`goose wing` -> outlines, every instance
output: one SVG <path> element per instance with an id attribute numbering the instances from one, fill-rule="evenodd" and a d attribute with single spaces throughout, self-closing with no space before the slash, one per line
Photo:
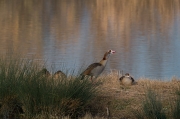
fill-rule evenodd
<path id="1" fill-rule="evenodd" d="M 83 75 L 89 75 L 93 72 L 91 71 L 96 71 L 93 69 L 97 69 L 95 68 L 99 67 L 103 65 L 99 63 L 94 63 L 90 65 L 89 65 L 87 69 L 82 73 L 80 74 Z"/>
<path id="2" fill-rule="evenodd" d="M 134 78 L 131 77 L 132 82 L 136 81 L 134 79 Z"/>
<path id="3" fill-rule="evenodd" d="M 122 81 L 125 76 L 123 76 L 118 79 L 121 81 Z"/>

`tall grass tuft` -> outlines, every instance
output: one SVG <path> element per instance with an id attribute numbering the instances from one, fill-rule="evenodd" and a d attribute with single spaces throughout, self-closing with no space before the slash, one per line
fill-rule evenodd
<path id="1" fill-rule="evenodd" d="M 148 89 L 147 92 L 146 97 L 143 103 L 142 104 L 142 111 L 141 109 L 137 111 L 134 111 L 133 114 L 134 114 L 136 118 L 141 119 L 147 118 L 148 119 L 165 119 L 167 118 L 164 111 L 163 110 L 162 104 L 160 100 L 156 94 L 150 89 Z"/>
<path id="2" fill-rule="evenodd" d="M 83 111 L 87 103 L 93 98 L 96 91 L 96 88 L 87 80 L 83 80 L 85 81 L 80 80 L 78 76 L 77 76 L 73 78 L 72 77 L 67 80 L 61 79 L 58 80 L 59 83 L 57 84 L 55 89 L 54 92 L 54 97 L 56 105 L 55 107 L 57 112 L 55 113 L 65 116 L 70 115 L 68 116 L 75 117 L 80 116 L 83 114 L 85 114 L 85 112 Z M 56 82 L 57 81 L 53 82 L 56 83 Z"/>
<path id="3" fill-rule="evenodd" d="M 53 117 L 60 117 L 68 115 L 71 117 L 77 117 L 85 114 L 84 109 L 89 101 L 92 99 L 96 91 L 96 87 L 92 83 L 87 80 L 80 80 L 78 76 L 70 77 L 71 78 L 66 77 L 62 77 L 55 79 L 52 77 L 46 77 L 40 73 L 43 68 L 41 64 L 36 63 L 32 60 L 28 59 L 24 59 L 12 58 L 8 59 L 4 58 L 0 58 L 0 114 L 0 118 L 19 118 L 18 114 L 23 113 L 26 118 L 34 118 L 38 116 L 43 114 L 46 118 Z"/>
<path id="4" fill-rule="evenodd" d="M 3 57 L 1 57 L 0 62 L 0 99 L 1 107 L 0 109 L 1 117 L 6 118 L 14 118 L 19 117 L 15 114 L 23 113 L 23 111 L 21 107 L 22 105 L 20 96 L 21 92 L 22 83 L 24 78 L 25 78 L 25 74 L 27 70 L 28 69 L 26 64 L 30 65 L 31 67 L 29 60 L 27 63 L 25 60 L 19 59 L 13 58 L 15 59 L 7 59 Z"/>
<path id="5" fill-rule="evenodd" d="M 180 91 L 178 88 L 176 92 L 177 93 L 176 97 L 177 95 L 175 103 L 172 104 L 173 112 L 172 111 L 173 115 L 173 119 L 180 119 Z"/>
<path id="6" fill-rule="evenodd" d="M 147 93 L 145 101 L 143 105 L 144 114 L 145 114 L 147 118 L 154 119 L 166 119 L 166 116 L 162 109 L 163 109 L 161 101 L 159 100 L 157 96 L 153 91 L 149 89 Z"/>

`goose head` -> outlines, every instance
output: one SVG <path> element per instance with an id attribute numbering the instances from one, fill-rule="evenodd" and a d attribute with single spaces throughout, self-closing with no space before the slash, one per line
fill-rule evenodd
<path id="1" fill-rule="evenodd" d="M 125 77 L 130 77 L 129 73 L 127 73 L 126 72 Z"/>
<path id="2" fill-rule="evenodd" d="M 114 51 L 110 49 L 111 50 L 108 50 L 109 55 L 110 54 L 114 54 L 116 52 Z"/>
<path id="3" fill-rule="evenodd" d="M 103 60 L 107 60 L 108 59 L 110 55 L 115 53 L 115 51 L 114 51 L 110 49 L 110 50 L 107 51 L 104 55 Z"/>

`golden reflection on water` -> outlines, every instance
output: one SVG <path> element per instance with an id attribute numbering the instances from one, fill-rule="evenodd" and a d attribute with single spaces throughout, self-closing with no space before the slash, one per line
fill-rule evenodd
<path id="1" fill-rule="evenodd" d="M 141 75 L 157 77 L 164 77 L 160 75 L 166 75 L 170 77 L 175 73 L 169 71 L 164 71 L 166 67 L 166 63 L 169 61 L 171 66 L 174 59 L 168 59 L 173 51 L 173 31 L 179 31 L 179 27 L 174 30 L 174 24 L 178 23 L 180 11 L 180 0 L 50 0 L 52 1 L 46 0 L 0 0 L 0 47 L 1 53 L 20 54 L 26 55 L 28 56 L 34 54 L 37 59 L 47 59 L 49 65 L 53 64 L 57 65 L 56 68 L 59 68 L 59 63 L 64 62 L 68 63 L 69 67 L 75 63 L 80 66 L 82 61 L 83 62 L 88 65 L 94 61 L 99 61 L 105 51 L 111 48 L 117 51 L 117 54 L 111 58 L 108 68 L 127 71 L 137 76 Z M 155 74 L 145 74 L 148 72 L 152 72 Z M 164 54 L 165 51 L 168 54 Z M 179 63 L 177 69 L 180 65 L 180 64 Z"/>

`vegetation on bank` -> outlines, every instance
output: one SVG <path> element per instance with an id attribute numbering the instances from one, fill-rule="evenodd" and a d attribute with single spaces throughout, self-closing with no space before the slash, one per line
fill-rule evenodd
<path id="1" fill-rule="evenodd" d="M 66 116 L 68 115 L 72 117 L 76 117 L 85 114 L 84 110 L 86 109 L 86 105 L 92 98 L 95 94 L 96 90 L 92 84 L 86 80 L 82 81 L 77 77 L 66 79 L 64 77 L 55 80 L 51 77 L 45 77 L 41 72 L 42 67 L 31 60 L 15 59 L 9 59 L 11 60 L 4 59 L 0 59 L 0 110 L 1 118 L 19 118 L 19 115 L 23 114 L 27 118 L 33 118 L 39 115 L 43 114 L 47 118 L 58 116 Z"/>
<path id="2" fill-rule="evenodd" d="M 12 58 L 9 59 L 1 57 L 0 60 L 0 118 L 19 119 L 39 119 L 44 118 L 51 119 L 62 118 L 66 119 L 75 118 L 88 119 L 92 118 L 96 119 L 105 118 L 121 119 L 119 118 L 128 119 L 136 119 L 180 119 L 180 83 L 178 79 L 174 78 L 170 81 L 149 80 L 144 78 L 142 79 L 138 79 L 136 85 L 128 86 L 120 85 L 118 80 L 120 76 L 119 72 L 114 72 L 102 75 L 93 83 L 89 80 L 80 80 L 79 76 L 74 76 L 62 77 L 55 79 L 52 77 L 47 77 L 43 75 L 41 71 L 44 67 L 38 63 L 36 63 L 32 60 L 28 59 L 24 59 Z"/>

